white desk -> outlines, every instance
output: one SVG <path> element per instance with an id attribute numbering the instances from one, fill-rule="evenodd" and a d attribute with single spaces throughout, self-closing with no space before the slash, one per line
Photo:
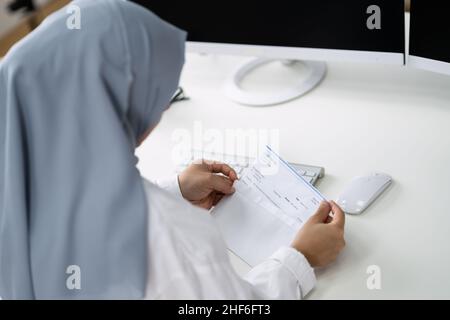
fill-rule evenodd
<path id="1" fill-rule="evenodd" d="M 160 125 L 139 150 L 140 168 L 144 176 L 156 178 L 172 174 L 174 164 L 170 162 L 172 149 L 176 142 L 171 140 L 174 130 L 183 128 L 193 132 L 195 121 L 201 121 L 205 129 L 248 128 L 280 128 L 280 153 L 289 161 L 319 165 L 326 167 L 326 176 L 317 187 L 330 199 L 334 199 L 353 176 L 377 170 L 392 174 L 395 184 L 362 216 L 347 216 L 346 233 L 347 247 L 336 263 L 325 269 L 317 271 L 318 285 L 308 298 L 319 299 L 450 298 L 450 77 L 399 67 L 342 63 L 330 63 L 328 75 L 320 87 L 304 97 L 284 105 L 266 108 L 251 108 L 234 104 L 222 95 L 221 86 L 226 76 L 243 58 L 236 57 L 188 55 L 181 83 L 192 100 L 174 105 L 165 115 Z M 382 273 L 382 289 L 371 291 L 366 288 L 366 268 L 371 265 L 379 265 Z M 248 269 L 234 257 L 233 263 L 241 274 Z M 269 80 L 263 77 L 252 80 L 261 87 Z M 282 75 L 271 73 L 271 81 L 283 81 Z"/>

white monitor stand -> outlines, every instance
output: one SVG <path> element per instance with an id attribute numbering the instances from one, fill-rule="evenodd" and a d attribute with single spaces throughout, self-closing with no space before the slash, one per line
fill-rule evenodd
<path id="1" fill-rule="evenodd" d="M 226 81 L 224 89 L 226 95 L 232 100 L 243 105 L 254 106 L 269 106 L 284 103 L 304 95 L 316 87 L 322 81 L 326 74 L 327 68 L 326 63 L 313 61 L 297 61 L 295 60 L 283 61 L 275 59 L 259 58 L 253 61 L 248 62 L 238 68 L 230 78 Z M 242 89 L 241 84 L 243 79 L 254 70 L 259 67 L 275 61 L 279 61 L 288 66 L 298 63 L 304 64 L 309 70 L 309 74 L 306 78 L 302 78 L 299 82 L 294 84 L 293 86 L 277 92 L 259 93 L 249 92 Z"/>

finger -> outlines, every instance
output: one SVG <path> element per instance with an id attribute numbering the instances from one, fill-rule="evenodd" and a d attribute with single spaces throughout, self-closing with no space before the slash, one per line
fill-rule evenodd
<path id="1" fill-rule="evenodd" d="M 333 219 L 332 223 L 342 228 L 343 229 L 345 225 L 345 214 L 341 208 L 333 201 L 331 201 L 331 209 L 333 213 Z"/>
<path id="2" fill-rule="evenodd" d="M 228 165 L 220 162 L 210 161 L 205 161 L 205 162 L 208 166 L 209 171 L 213 173 L 219 173 L 223 174 L 233 181 L 237 180 L 237 174 L 233 168 L 232 168 Z"/>
<path id="3" fill-rule="evenodd" d="M 319 223 L 324 223 L 326 222 L 328 217 L 331 210 L 331 206 L 330 205 L 327 201 L 322 201 L 318 209 L 314 215 L 311 218 L 314 222 Z"/>
<path id="4" fill-rule="evenodd" d="M 228 178 L 223 176 L 212 174 L 210 178 L 210 188 L 214 191 L 220 192 L 227 195 L 231 194 L 235 192 L 235 190 L 233 186 L 233 182 Z"/>
<path id="5" fill-rule="evenodd" d="M 213 204 L 213 206 L 215 206 L 223 199 L 224 195 L 225 194 L 217 193 L 216 193 L 214 197 Z"/>
<path id="6" fill-rule="evenodd" d="M 196 206 L 200 207 L 204 209 L 209 210 L 212 208 L 213 204 L 213 199 L 210 197 L 197 201 L 193 201 L 192 204 L 194 204 Z"/>

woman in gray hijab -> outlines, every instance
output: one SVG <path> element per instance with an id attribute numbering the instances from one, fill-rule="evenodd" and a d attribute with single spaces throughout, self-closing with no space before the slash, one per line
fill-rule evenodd
<path id="1" fill-rule="evenodd" d="M 182 298 L 302 298 L 314 285 L 314 274 L 305 256 L 293 248 L 284 248 L 266 262 L 255 268 L 245 280 L 235 274 L 226 255 L 226 248 L 212 219 L 200 209 L 189 204 L 185 199 L 209 208 L 216 194 L 232 194 L 236 173 L 226 165 L 205 163 L 191 167 L 178 178 L 158 186 L 142 179 L 136 168 L 135 148 L 158 123 L 177 87 L 184 60 L 184 45 L 186 34 L 139 6 L 122 0 L 78 0 L 70 4 L 80 9 L 81 29 L 72 29 L 67 26 L 68 15 L 64 8 L 50 16 L 31 34 L 12 48 L 0 65 L 0 296 L 4 299 L 103 299 Z"/>

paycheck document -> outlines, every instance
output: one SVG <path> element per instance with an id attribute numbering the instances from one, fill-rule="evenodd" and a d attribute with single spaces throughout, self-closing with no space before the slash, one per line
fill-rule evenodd
<path id="1" fill-rule="evenodd" d="M 231 196 L 222 200 L 212 211 L 214 217 L 217 222 L 229 249 L 251 266 L 255 266 L 266 259 L 282 246 L 288 246 L 294 238 L 297 232 L 310 216 L 315 213 L 321 202 L 325 199 L 320 192 L 307 182 L 285 161 L 278 156 L 270 147 L 266 147 L 255 162 L 242 173 L 240 180 L 235 183 L 236 192 Z"/>

